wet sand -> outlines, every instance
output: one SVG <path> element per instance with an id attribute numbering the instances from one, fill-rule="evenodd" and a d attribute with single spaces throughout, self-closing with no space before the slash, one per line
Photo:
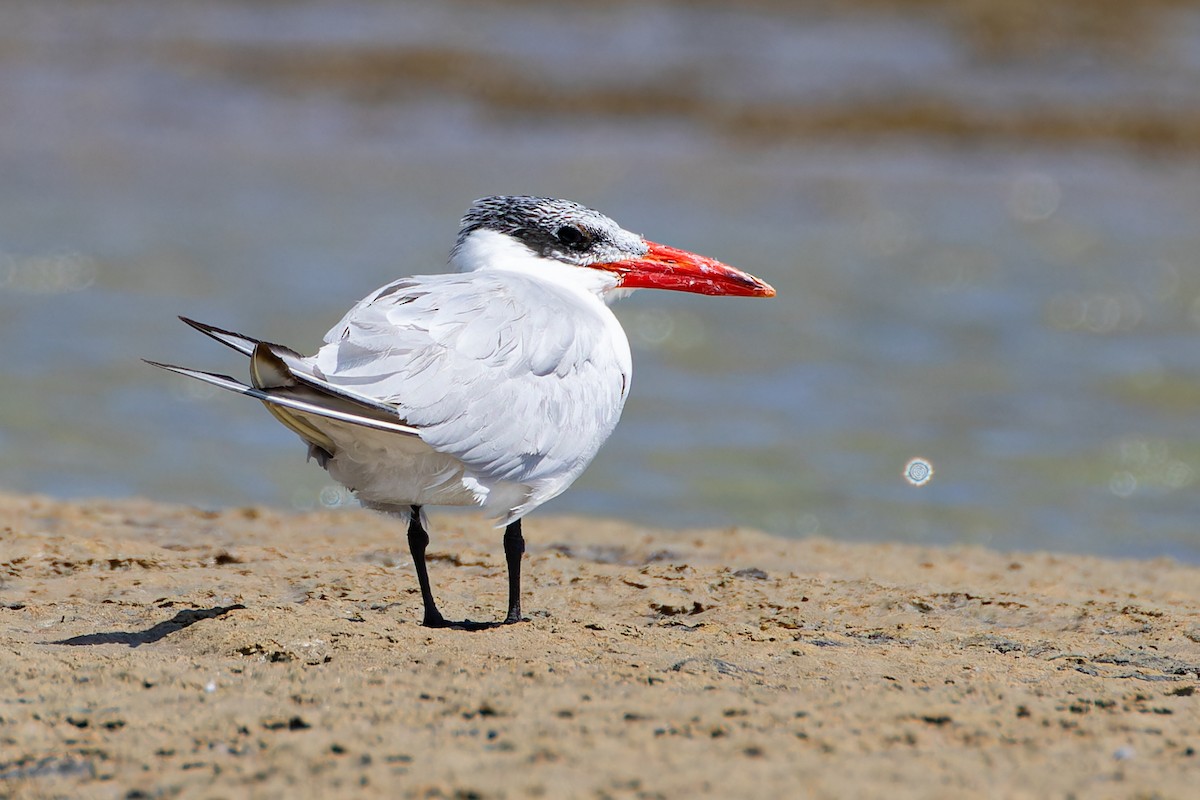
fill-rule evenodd
<path id="1" fill-rule="evenodd" d="M 137 500 L 67 503 L 36 497 L 0 494 L 0 796 L 187 797 L 283 796 L 476 797 L 1186 797 L 1200 780 L 1200 569 L 1165 560 L 1140 561 L 776 538 L 745 530 L 659 531 L 608 521 L 533 516 L 527 524 L 525 624 L 476 632 L 422 629 L 415 579 L 398 522 L 360 511 L 293 514 L 258 508 L 210 512 Z M 500 533 L 477 516 L 434 516 L 430 569 L 445 614 L 487 620 L 502 614 L 505 588 Z"/>

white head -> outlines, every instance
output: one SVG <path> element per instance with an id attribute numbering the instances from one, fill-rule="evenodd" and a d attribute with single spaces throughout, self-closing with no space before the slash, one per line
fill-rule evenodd
<path id="1" fill-rule="evenodd" d="M 715 295 L 774 296 L 774 289 L 760 280 L 720 262 L 643 239 L 597 211 L 571 201 L 525 196 L 494 196 L 477 200 L 466 214 L 450 259 L 452 266 L 463 272 L 484 269 L 520 270 L 553 280 L 562 279 L 583 285 L 601 295 L 620 289 L 661 288 Z"/>

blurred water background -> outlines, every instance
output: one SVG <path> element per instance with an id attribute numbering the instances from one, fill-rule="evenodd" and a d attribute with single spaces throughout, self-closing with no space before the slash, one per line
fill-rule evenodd
<path id="1" fill-rule="evenodd" d="M 527 192 L 578 199 L 647 236 L 736 263 L 777 286 L 777 300 L 749 301 L 642 292 L 615 306 L 634 344 L 635 380 L 623 423 L 584 478 L 545 511 L 611 515 L 662 526 L 745 524 L 784 534 L 1200 559 L 1200 3 L 1178 1 L 854 0 L 847 2 L 339 2 L 6 1 L 0 17 L 0 488 L 69 497 L 140 495 L 213 507 L 257 503 L 304 508 L 352 503 L 257 404 L 151 369 L 141 356 L 232 372 L 239 361 L 174 319 L 180 313 L 311 351 L 350 303 L 396 276 L 441 270 L 462 213 L 478 195 Z M 934 465 L 933 479 L 917 489 L 902 474 L 915 456 Z"/>

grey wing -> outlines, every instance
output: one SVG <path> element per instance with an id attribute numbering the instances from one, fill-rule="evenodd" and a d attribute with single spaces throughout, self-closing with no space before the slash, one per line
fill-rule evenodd
<path id="1" fill-rule="evenodd" d="M 382 288 L 358 304 L 327 334 L 325 347 L 308 360 L 314 376 L 349 391 L 396 407 L 400 416 L 433 448 L 458 458 L 483 479 L 545 484 L 543 500 L 566 487 L 588 463 L 616 423 L 623 403 L 630 370 L 628 346 L 617 322 L 598 299 L 593 305 L 565 290 L 512 275 L 486 275 L 477 273 L 411 277 Z"/>

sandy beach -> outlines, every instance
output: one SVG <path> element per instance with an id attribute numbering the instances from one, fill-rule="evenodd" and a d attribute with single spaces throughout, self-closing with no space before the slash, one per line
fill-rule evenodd
<path id="1" fill-rule="evenodd" d="M 1200 778 L 1200 569 L 1165 560 L 1148 561 L 781 539 L 746 530 L 654 530 L 613 522 L 536 515 L 527 521 L 525 624 L 475 632 L 421 628 L 415 579 L 398 523 L 362 510 L 295 514 L 260 508 L 207 511 L 138 500 L 69 502 L 0 494 L 0 795 L 7 797 L 631 797 L 1189 797 Z M 504 608 L 504 571 L 499 532 L 478 516 L 434 516 L 430 563 L 435 589 L 447 616 L 492 619 Z"/>

